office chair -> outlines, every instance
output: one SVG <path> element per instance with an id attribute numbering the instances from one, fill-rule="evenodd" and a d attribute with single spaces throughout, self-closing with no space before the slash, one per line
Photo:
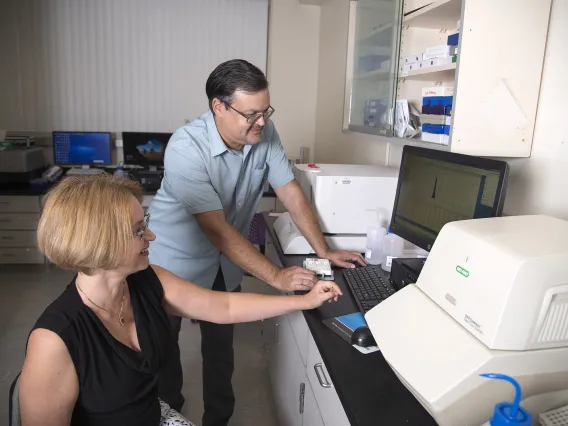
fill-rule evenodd
<path id="1" fill-rule="evenodd" d="M 9 392 L 9 426 L 21 426 L 21 422 L 19 402 L 19 380 L 21 373 L 18 373 L 11 386 Z"/>

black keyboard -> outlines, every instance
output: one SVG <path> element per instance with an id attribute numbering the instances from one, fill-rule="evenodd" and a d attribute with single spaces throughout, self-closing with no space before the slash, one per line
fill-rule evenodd
<path id="1" fill-rule="evenodd" d="M 378 271 L 379 266 L 368 266 L 364 267 L 358 267 L 351 269 L 344 269 L 343 274 L 358 305 L 361 312 L 364 314 L 375 306 L 395 293 L 395 289 L 386 278 L 383 278 L 383 273 Z"/>

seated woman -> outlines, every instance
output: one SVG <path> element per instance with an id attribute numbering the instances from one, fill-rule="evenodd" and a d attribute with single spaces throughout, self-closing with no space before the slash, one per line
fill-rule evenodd
<path id="1" fill-rule="evenodd" d="M 326 301 L 337 300 L 341 292 L 335 283 L 320 281 L 308 294 L 301 296 L 269 296 L 253 294 L 214 292 L 185 281 L 162 268 L 149 264 L 147 248 L 155 236 L 148 228 L 149 215 L 145 215 L 140 203 L 142 196 L 140 187 L 134 181 L 106 176 L 67 177 L 49 193 L 38 227 L 38 246 L 55 265 L 78 273 L 65 290 L 41 315 L 29 337 L 27 352 L 20 383 L 20 403 L 23 426 L 103 425 L 108 426 L 155 426 L 167 424 L 162 417 L 170 408 L 158 399 L 158 372 L 167 352 L 178 350 L 168 318 L 168 314 L 220 323 L 246 322 L 318 307 Z"/>

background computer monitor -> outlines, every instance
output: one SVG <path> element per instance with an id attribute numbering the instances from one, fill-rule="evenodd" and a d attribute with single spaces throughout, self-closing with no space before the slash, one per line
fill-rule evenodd
<path id="1" fill-rule="evenodd" d="M 54 164 L 59 165 L 107 165 L 111 164 L 111 134 L 108 132 L 73 132 L 53 131 Z"/>
<path id="2" fill-rule="evenodd" d="M 136 165 L 146 167 L 163 167 L 165 147 L 173 133 L 122 132 L 123 141 L 124 163 L 130 165 Z"/>
<path id="3" fill-rule="evenodd" d="M 442 226 L 451 221 L 501 216 L 505 197 L 508 172 L 507 162 L 416 147 L 404 146 L 390 228 L 393 233 L 429 252 Z"/>

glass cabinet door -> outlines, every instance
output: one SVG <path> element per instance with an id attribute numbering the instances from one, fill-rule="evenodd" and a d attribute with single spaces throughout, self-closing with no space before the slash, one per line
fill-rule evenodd
<path id="1" fill-rule="evenodd" d="M 348 44 L 343 129 L 364 133 L 393 136 L 393 108 L 396 98 L 398 58 L 398 49 L 402 18 L 402 0 L 359 0 L 350 2 Z"/>

